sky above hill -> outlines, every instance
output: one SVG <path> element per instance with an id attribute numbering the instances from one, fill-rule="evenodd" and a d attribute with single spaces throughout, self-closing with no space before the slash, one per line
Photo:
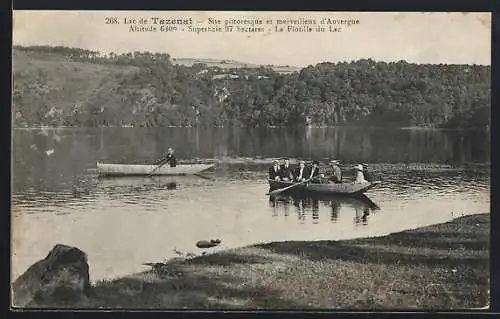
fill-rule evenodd
<path id="1" fill-rule="evenodd" d="M 229 59 L 256 64 L 265 64 L 303 66 L 327 61 L 331 62 L 346 61 L 369 58 L 379 61 L 406 61 L 416 63 L 479 64 L 491 65 L 491 13 L 393 13 L 319 12 L 267 12 L 167 11 L 161 12 L 151 11 L 13 11 L 13 45 L 58 45 L 97 50 L 104 53 L 113 52 L 117 53 L 135 51 L 165 52 L 176 58 L 196 58 Z M 154 20 L 169 19 L 192 19 L 195 27 L 207 27 L 209 18 L 220 21 L 222 30 L 226 19 L 262 20 L 264 25 L 254 25 L 265 29 L 262 33 L 237 32 L 234 26 L 232 32 L 189 32 L 186 26 L 177 25 L 178 29 L 185 28 L 184 32 L 160 32 L 160 24 L 154 25 L 158 32 L 130 32 L 130 25 L 124 25 L 124 18 L 140 20 L 141 16 L 150 22 L 143 27 L 151 27 Z M 304 23 L 304 20 L 315 20 L 317 25 L 301 24 L 302 28 L 322 26 L 326 32 L 287 32 L 289 26 L 295 22 Z M 334 20 L 359 20 L 358 25 L 320 24 L 321 20 L 327 18 Z M 285 32 L 275 32 L 276 19 L 285 20 L 294 20 L 283 26 Z M 106 24 L 106 17 L 117 17 L 120 24 Z M 329 27 L 335 28 L 341 26 L 341 32 L 330 32 Z M 273 20 L 273 24 L 265 25 L 266 20 Z M 246 28 L 251 25 L 239 25 Z"/>

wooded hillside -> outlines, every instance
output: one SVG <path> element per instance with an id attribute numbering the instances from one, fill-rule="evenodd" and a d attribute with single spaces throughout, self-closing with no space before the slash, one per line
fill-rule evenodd
<path id="1" fill-rule="evenodd" d="M 358 124 L 392 126 L 471 127 L 486 127 L 490 121 L 490 66 L 466 65 L 419 65 L 400 61 L 396 63 L 377 62 L 368 59 L 347 63 L 322 63 L 290 73 L 280 73 L 271 67 L 256 67 L 225 68 L 196 62 L 190 66 L 174 64 L 167 53 L 134 52 L 104 56 L 98 52 L 73 48 L 45 47 L 13 47 L 14 85 L 13 98 L 14 126 L 102 126 L 131 125 L 135 126 L 246 125 L 327 125 Z"/>

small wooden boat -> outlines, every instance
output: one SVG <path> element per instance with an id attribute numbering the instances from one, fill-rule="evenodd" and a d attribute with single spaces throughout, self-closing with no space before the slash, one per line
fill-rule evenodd
<path id="1" fill-rule="evenodd" d="M 338 184 L 330 183 L 326 183 L 322 184 L 318 183 L 307 183 L 298 185 L 283 192 L 290 193 L 319 194 L 340 195 L 356 195 L 361 194 L 372 188 L 381 182 L 376 181 L 376 182 L 360 184 L 355 184 L 346 182 Z M 273 180 L 269 180 L 270 190 L 271 191 L 283 188 L 290 186 L 294 184 L 294 182 L 278 181 Z"/>
<path id="2" fill-rule="evenodd" d="M 196 174 L 213 167 L 215 164 L 179 164 L 175 167 L 171 167 L 167 164 L 157 169 L 157 165 L 126 164 L 106 164 L 98 162 L 97 164 L 97 168 L 99 175 L 108 176 L 136 176 L 159 175 L 191 175 Z"/>

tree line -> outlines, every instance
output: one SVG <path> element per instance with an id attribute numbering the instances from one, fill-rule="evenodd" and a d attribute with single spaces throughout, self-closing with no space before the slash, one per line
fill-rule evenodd
<path id="1" fill-rule="evenodd" d="M 100 85 L 74 107 L 62 106 L 72 102 L 64 90 L 65 81 L 60 82 L 62 87 L 51 87 L 53 75 L 48 67 L 42 77 L 17 73 L 14 60 L 14 79 L 13 106 L 16 113 L 15 124 L 28 126 L 47 125 L 92 126 L 168 126 L 216 125 L 273 126 L 308 125 L 320 126 L 357 124 L 362 125 L 443 127 L 456 128 L 489 126 L 490 120 L 490 65 L 413 64 L 405 62 L 377 62 L 370 59 L 335 63 L 326 62 L 308 66 L 297 72 L 282 75 L 269 67 L 251 68 L 225 68 L 197 63 L 191 66 L 173 64 L 168 53 L 137 52 L 102 54 L 96 51 L 58 46 L 38 46 L 26 47 L 14 46 L 15 51 L 38 54 L 35 60 L 47 55 L 59 57 L 61 61 L 136 68 L 132 72 L 117 71 L 103 79 Z M 88 74 L 83 74 L 90 81 L 95 80 Z"/>

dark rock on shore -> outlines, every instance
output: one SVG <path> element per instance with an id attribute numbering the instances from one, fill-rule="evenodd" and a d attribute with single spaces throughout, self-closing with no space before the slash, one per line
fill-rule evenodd
<path id="1" fill-rule="evenodd" d="M 13 283 L 13 307 L 34 307 L 44 305 L 57 307 L 63 305 L 67 302 L 74 302 L 86 298 L 90 292 L 89 269 L 87 261 L 87 255 L 79 249 L 74 247 L 58 244 L 49 253 L 47 257 L 35 263 Z"/>
<path id="2" fill-rule="evenodd" d="M 202 240 L 197 242 L 196 245 L 199 248 L 209 248 L 217 246 L 222 242 L 218 239 L 214 240 L 206 241 L 208 240 Z"/>

